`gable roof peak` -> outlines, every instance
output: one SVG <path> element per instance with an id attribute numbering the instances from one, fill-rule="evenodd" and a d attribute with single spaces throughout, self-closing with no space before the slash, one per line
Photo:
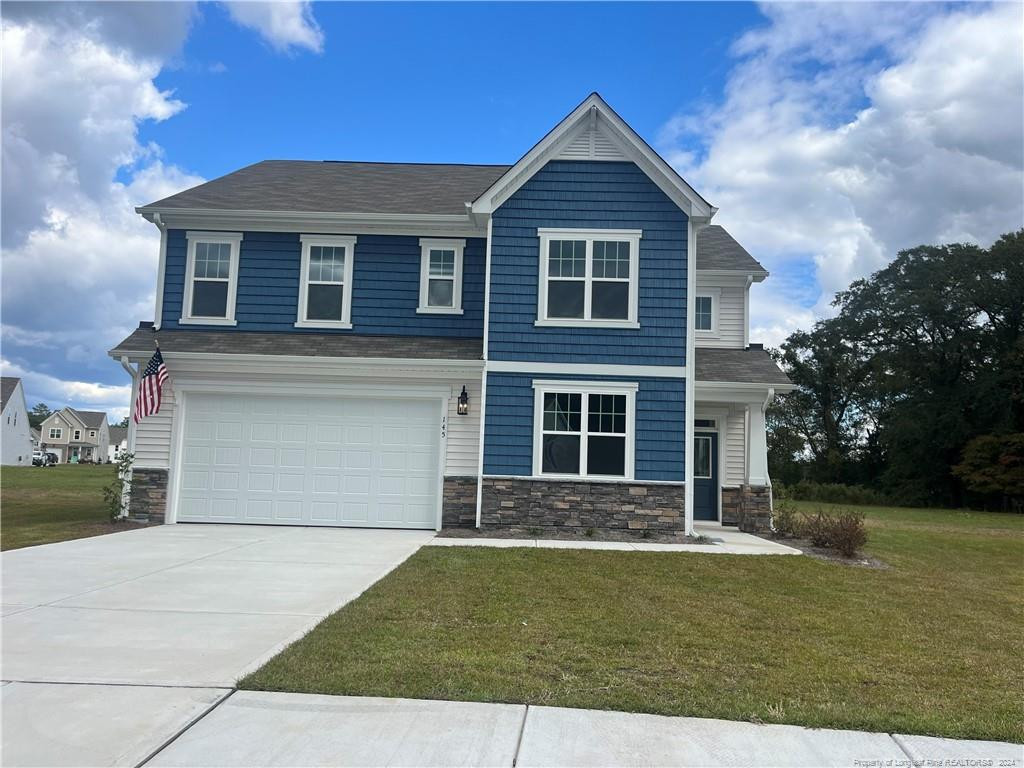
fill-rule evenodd
<path id="1" fill-rule="evenodd" d="M 717 210 L 700 195 L 631 127 L 611 108 L 595 90 L 564 118 L 472 203 L 472 212 L 476 214 L 491 214 L 550 160 L 558 158 L 564 150 L 567 159 L 620 160 L 631 160 L 680 207 L 688 216 L 709 221 Z M 600 132 L 606 140 L 600 151 L 592 138 L 589 142 L 589 149 L 577 145 L 569 146 L 581 133 L 595 135 Z"/>

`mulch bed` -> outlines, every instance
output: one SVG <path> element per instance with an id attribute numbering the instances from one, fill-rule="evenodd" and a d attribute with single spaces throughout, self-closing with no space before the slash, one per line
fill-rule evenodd
<path id="1" fill-rule="evenodd" d="M 784 544 L 800 550 L 806 555 L 816 559 L 832 562 L 851 567 L 856 567 L 872 569 L 887 569 L 892 567 L 881 560 L 860 553 L 854 557 L 849 558 L 836 551 L 816 546 L 807 539 L 782 537 L 780 536 L 755 534 L 767 540 Z"/>

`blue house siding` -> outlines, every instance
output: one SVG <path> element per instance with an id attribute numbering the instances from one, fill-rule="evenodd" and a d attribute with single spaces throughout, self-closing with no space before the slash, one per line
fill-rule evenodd
<path id="1" fill-rule="evenodd" d="M 420 248 L 417 236 L 358 235 L 355 251 L 352 298 L 352 330 L 295 328 L 300 280 L 301 246 L 299 233 L 245 232 L 241 245 L 235 316 L 238 330 L 463 337 L 478 338 L 482 336 L 485 239 L 467 238 L 464 254 L 462 315 L 416 314 L 419 301 Z M 182 310 L 187 250 L 184 230 L 169 230 L 168 235 L 162 326 L 177 329 Z M 189 324 L 182 328 L 203 327 Z"/>
<path id="2" fill-rule="evenodd" d="M 639 383 L 636 397 L 635 480 L 683 482 L 684 478 L 685 428 L 685 380 L 664 378 L 577 376 L 489 373 L 487 381 L 485 423 L 484 473 L 489 475 L 532 476 L 534 405 L 533 379 L 549 380 L 628 381 Z"/>
<path id="3" fill-rule="evenodd" d="M 546 165 L 494 212 L 492 219 L 491 280 L 488 359 L 503 360 L 632 364 L 685 365 L 685 340 L 687 247 L 687 216 L 632 162 L 552 161 Z M 642 229 L 639 258 L 639 329 L 615 329 L 536 327 L 539 253 L 538 227 Z"/>

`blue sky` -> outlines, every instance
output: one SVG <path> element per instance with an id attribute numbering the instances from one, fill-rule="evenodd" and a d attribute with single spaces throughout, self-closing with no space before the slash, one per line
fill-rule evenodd
<path id="1" fill-rule="evenodd" d="M 512 163 L 590 92 L 597 90 L 649 140 L 681 104 L 719 96 L 729 69 L 728 47 L 744 29 L 765 21 L 753 4 L 626 5 L 532 4 L 457 5 L 391 3 L 387 4 L 324 4 L 314 10 L 324 34 L 323 54 L 301 51 L 283 57 L 237 26 L 216 6 L 205 10 L 185 46 L 180 66 L 163 71 L 155 82 L 188 102 L 189 108 L 173 120 L 142 125 L 141 141 L 157 141 L 176 162 L 209 178 L 264 158 L 341 159 L 431 162 Z M 216 126 L 238 123 L 247 126 L 226 142 Z"/>
<path id="2" fill-rule="evenodd" d="M 265 158 L 285 158 L 512 163 L 592 90 L 596 90 L 720 211 L 717 219 L 773 273 L 752 295 L 751 338 L 773 344 L 829 313 L 832 294 L 887 263 L 900 249 L 926 242 L 974 241 L 984 244 L 1024 223 L 1022 6 L 1016 3 L 754 4 L 740 3 L 314 4 L 291 0 L 275 3 L 4 3 L 2 370 L 23 377 L 29 401 L 127 413 L 128 376 L 104 354 L 142 319 L 152 319 L 158 239 L 132 208 Z"/>

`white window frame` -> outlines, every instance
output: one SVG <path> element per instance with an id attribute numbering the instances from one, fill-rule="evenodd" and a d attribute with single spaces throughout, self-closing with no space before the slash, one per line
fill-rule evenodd
<path id="1" fill-rule="evenodd" d="M 301 328 L 321 328 L 352 329 L 351 317 L 356 236 L 342 236 L 308 235 L 302 234 L 300 238 L 302 247 L 300 283 L 297 314 L 297 320 L 294 325 Z M 345 256 L 343 278 L 342 313 L 341 319 L 336 321 L 332 320 L 307 319 L 310 256 L 312 246 L 340 247 L 345 249 Z"/>
<path id="2" fill-rule="evenodd" d="M 719 331 L 719 311 L 721 295 L 721 288 L 702 288 L 695 291 L 695 298 L 710 298 L 712 306 L 711 311 L 711 329 L 697 329 L 695 326 L 695 333 L 704 338 L 717 338 Z M 694 316 L 696 319 L 696 304 L 695 302 Z"/>
<path id="3" fill-rule="evenodd" d="M 635 406 L 638 383 L 544 380 L 534 380 L 533 467 L 533 477 L 568 479 L 588 479 L 610 481 L 633 481 L 635 473 Z M 621 476 L 607 475 L 588 475 L 587 468 L 589 395 L 626 395 L 625 467 L 625 474 Z M 543 472 L 543 434 L 544 396 L 549 393 L 581 394 L 580 467 L 580 474 L 560 474 Z"/>
<path id="4" fill-rule="evenodd" d="M 593 229 L 538 228 L 539 252 L 538 313 L 534 326 L 618 328 L 639 328 L 638 311 L 638 281 L 639 244 L 643 230 Z M 592 287 L 594 280 L 593 273 L 593 241 L 626 242 L 630 244 L 630 267 L 628 305 L 628 316 L 625 320 L 603 319 L 591 319 Z M 549 318 L 547 303 L 549 244 L 553 240 L 585 240 L 585 277 L 576 279 L 584 282 L 584 318 Z"/>
<path id="5" fill-rule="evenodd" d="M 421 249 L 421 259 L 418 314 L 463 314 L 462 297 L 463 268 L 465 239 L 449 239 L 421 238 L 419 241 Z M 455 254 L 454 274 L 452 278 L 453 284 L 453 305 L 449 307 L 435 307 L 428 304 L 429 279 L 449 279 L 436 277 L 431 278 L 429 274 L 430 250 L 454 250 Z"/>
<path id="6" fill-rule="evenodd" d="M 76 441 L 81 441 L 81 430 L 75 429 L 72 433 L 72 440 L 78 442 Z"/>
<path id="7" fill-rule="evenodd" d="M 49 427 L 49 433 L 48 440 L 58 440 L 62 439 L 63 431 L 61 427 Z"/>
<path id="8" fill-rule="evenodd" d="M 179 324 L 216 325 L 237 325 L 235 315 L 240 249 L 240 244 L 243 238 L 243 233 L 195 231 L 186 231 L 187 257 L 185 281 L 182 308 Z M 195 279 L 194 275 L 196 244 L 202 243 L 226 244 L 230 246 L 230 255 L 229 276 L 226 281 L 228 286 L 225 317 L 192 316 L 192 298 Z"/>

